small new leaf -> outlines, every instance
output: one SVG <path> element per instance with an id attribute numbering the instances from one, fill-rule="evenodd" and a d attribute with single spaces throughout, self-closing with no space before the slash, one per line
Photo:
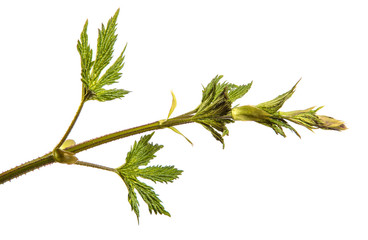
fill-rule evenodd
<path id="1" fill-rule="evenodd" d="M 88 26 L 88 20 L 87 20 L 84 25 L 83 30 L 80 37 L 82 39 L 78 40 L 77 47 L 77 49 L 80 55 L 81 59 L 81 80 L 87 87 L 90 77 L 90 72 L 93 65 L 92 57 L 93 53 L 88 42 L 87 28 Z"/>
<path id="2" fill-rule="evenodd" d="M 168 120 L 172 114 L 175 109 L 177 105 L 177 100 L 175 95 L 172 90 L 171 92 L 172 98 L 172 103 L 169 111 L 168 116 L 167 118 L 159 121 L 160 124 L 162 124 Z M 172 126 L 173 127 L 167 127 L 176 133 L 180 135 L 186 139 L 192 146 L 194 144 L 183 134 L 177 129 L 176 128 Z"/>
<path id="3" fill-rule="evenodd" d="M 257 107 L 271 114 L 273 114 L 277 112 L 283 105 L 294 93 L 297 85 L 300 82 L 301 78 L 291 89 L 283 94 L 280 95 L 274 99 L 257 105 Z"/>
<path id="4" fill-rule="evenodd" d="M 126 162 L 123 166 L 126 168 L 137 168 L 141 166 L 145 166 L 155 157 L 155 153 L 163 147 L 163 145 L 154 144 L 150 143 L 149 142 L 154 133 L 151 134 L 142 136 L 140 140 L 137 142 L 135 142 L 131 149 L 128 153 L 126 158 Z"/>
<path id="5" fill-rule="evenodd" d="M 246 94 L 250 88 L 252 83 L 245 85 L 238 86 L 227 82 L 219 83 L 223 76 L 218 74 L 203 90 L 202 95 L 202 100 L 200 104 L 195 111 L 196 112 L 194 116 L 196 122 L 202 125 L 206 129 L 211 132 L 214 138 L 219 141 L 224 145 L 223 136 L 228 134 L 228 130 L 226 124 L 230 123 L 234 121 L 231 115 L 232 103 Z"/>
<path id="6" fill-rule="evenodd" d="M 220 83 L 218 82 L 224 77 L 221 75 L 217 75 L 203 90 L 202 94 L 202 98 L 201 105 L 197 108 L 200 109 L 212 102 L 214 99 L 218 98 L 221 93 L 226 89 L 226 92 L 228 96 L 229 101 L 232 103 L 236 101 L 238 99 L 242 97 L 248 92 L 252 85 L 252 82 L 248 84 L 239 86 L 231 83 L 226 82 Z"/>
<path id="7" fill-rule="evenodd" d="M 70 139 L 68 139 L 61 145 L 60 149 L 64 150 L 64 149 L 74 146 L 76 144 L 74 140 Z"/>
<path id="8" fill-rule="evenodd" d="M 137 191 L 147 205 L 150 213 L 154 212 L 156 214 L 158 213 L 170 216 L 169 212 L 166 211 L 161 201 L 158 197 L 153 188 L 138 180 L 138 177 L 147 179 L 153 181 L 154 183 L 158 182 L 165 183 L 171 182 L 176 179 L 181 175 L 182 171 L 177 169 L 173 166 L 151 166 L 144 168 L 140 168 L 138 167 L 145 166 L 154 158 L 157 151 L 163 147 L 162 145 L 148 143 L 154 133 L 148 135 L 142 136 L 140 140 L 136 142 L 128 153 L 124 164 L 116 169 L 118 174 L 124 181 L 128 189 L 128 202 L 129 202 L 139 221 L 139 204 L 135 190 Z"/>
<path id="9" fill-rule="evenodd" d="M 172 102 L 168 115 L 167 119 L 169 118 L 175 109 L 177 105 L 177 100 L 175 94 L 174 95 L 173 91 L 171 91 L 172 98 Z"/>
<path id="10" fill-rule="evenodd" d="M 316 129 L 321 128 L 319 129 L 332 130 L 340 131 L 348 129 L 347 128 L 344 122 L 340 120 L 337 120 L 331 117 L 322 115 L 317 115 L 316 113 L 323 107 L 316 108 L 312 107 L 304 110 L 300 110 L 288 112 L 280 112 L 280 115 L 286 119 L 295 123 L 303 126 L 309 129 L 309 130 Z"/>
<path id="11" fill-rule="evenodd" d="M 305 127 L 310 130 L 320 128 L 318 129 L 335 130 L 339 131 L 347 129 L 344 122 L 330 117 L 318 115 L 315 113 L 321 108 L 314 109 L 314 107 L 303 110 L 299 110 L 287 112 L 280 112 L 279 110 L 283 105 L 293 94 L 297 85 L 301 81 L 299 80 L 291 89 L 285 93 L 280 95 L 272 100 L 254 106 L 248 105 L 238 107 L 234 107 L 231 112 L 232 118 L 236 121 L 253 121 L 272 128 L 276 134 L 280 134 L 282 137 L 287 137 L 282 128 L 286 128 L 294 132 L 298 137 L 302 137 L 299 134 L 287 121 L 289 121 Z"/>
<path id="12" fill-rule="evenodd" d="M 177 169 L 173 166 L 163 166 L 159 165 L 157 166 L 153 166 L 147 167 L 143 169 L 139 169 L 137 176 L 138 174 L 138 176 L 152 181 L 156 183 L 157 182 L 166 183 L 170 182 L 171 184 L 182 172 L 183 171 Z"/>
<path id="13" fill-rule="evenodd" d="M 189 139 L 177 129 L 174 127 L 169 127 L 170 130 L 171 128 L 171 130 L 185 138 L 187 141 L 188 142 L 192 145 L 194 144 L 189 140 L 191 139 Z"/>
<path id="14" fill-rule="evenodd" d="M 113 17 L 109 19 L 106 29 L 103 23 L 100 30 L 98 30 L 97 49 L 97 51 L 95 63 L 93 67 L 93 81 L 96 81 L 103 69 L 109 64 L 112 59 L 114 50 L 113 48 L 115 43 L 117 39 L 116 29 L 117 23 L 116 23 L 119 12 L 119 8 L 115 13 Z"/>
<path id="15" fill-rule="evenodd" d="M 117 39 L 116 29 L 117 23 L 116 23 L 119 12 L 119 8 L 113 17 L 108 22 L 106 28 L 103 23 L 98 35 L 96 59 L 92 62 L 92 51 L 88 43 L 88 37 L 87 32 L 88 20 L 85 24 L 81 34 L 81 38 L 78 42 L 77 47 L 81 57 L 81 62 L 82 72 L 81 72 L 83 87 L 83 97 L 85 101 L 89 100 L 108 101 L 123 97 L 130 92 L 122 89 L 104 89 L 105 86 L 117 83 L 117 81 L 121 76 L 121 72 L 120 72 L 124 65 L 124 54 L 126 47 L 126 45 L 120 55 L 115 61 L 105 72 L 101 77 L 102 71 L 109 65 L 113 57 L 114 45 Z"/>

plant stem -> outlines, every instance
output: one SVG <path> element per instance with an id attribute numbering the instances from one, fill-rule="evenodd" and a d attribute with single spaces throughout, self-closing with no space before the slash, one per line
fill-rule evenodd
<path id="1" fill-rule="evenodd" d="M 59 149 L 61 146 L 65 141 L 70 133 L 76 122 L 82 110 L 83 106 L 85 102 L 84 98 L 82 98 L 81 102 L 75 115 L 67 130 L 62 138 L 59 143 L 55 146 L 54 150 Z"/>
<path id="2" fill-rule="evenodd" d="M 21 165 L 4 172 L 0 174 L 0 184 L 2 184 L 15 178 L 37 169 L 44 166 L 54 163 L 55 161 L 51 153 L 49 153 L 45 155 L 28 162 L 24 163 Z"/>
<path id="3" fill-rule="evenodd" d="M 146 132 L 148 131 L 157 130 L 174 126 L 179 125 L 185 124 L 193 122 L 191 118 L 182 118 L 178 119 L 174 118 L 161 123 L 158 121 L 132 128 L 105 135 L 100 137 L 89 140 L 73 146 L 65 149 L 65 150 L 69 152 L 76 153 L 107 143 L 113 141 L 130 136 Z"/>
<path id="4" fill-rule="evenodd" d="M 116 169 L 100 165 L 88 162 L 78 161 L 74 164 L 76 165 L 85 166 L 99 169 L 113 172 L 118 173 Z"/>
<path id="5" fill-rule="evenodd" d="M 157 130 L 174 126 L 179 125 L 185 124 L 193 122 L 193 118 L 189 116 L 181 118 L 176 117 L 176 118 L 169 119 L 163 122 L 159 121 L 154 122 L 140 126 L 120 131 L 89 140 L 65 149 L 67 151 L 73 153 L 77 153 L 106 143 L 130 136 L 142 133 L 149 131 Z M 56 162 L 51 152 L 48 154 L 23 164 L 0 174 L 0 184 L 4 183 L 29 172 L 39 168 L 50 164 Z M 72 128 L 81 110 L 83 103 L 82 103 L 78 110 L 77 114 L 72 123 L 70 129 Z M 103 167 L 104 171 L 109 169 L 102 166 L 87 163 L 92 167 L 99 168 Z M 82 165 L 86 166 L 88 165 L 80 161 L 78 165 Z"/>

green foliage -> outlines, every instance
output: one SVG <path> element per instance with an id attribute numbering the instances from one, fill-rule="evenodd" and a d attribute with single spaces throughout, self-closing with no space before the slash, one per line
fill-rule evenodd
<path id="1" fill-rule="evenodd" d="M 321 121 L 318 115 L 316 114 L 318 110 L 320 110 L 322 107 L 315 109 L 313 107 L 304 110 L 300 110 L 287 112 L 282 112 L 278 113 L 284 118 L 295 123 L 303 126 L 309 129 L 310 130 L 318 128 L 321 124 Z"/>
<path id="2" fill-rule="evenodd" d="M 252 82 L 246 85 L 240 85 L 240 86 L 230 83 L 226 82 L 220 83 L 219 82 L 223 77 L 223 75 L 216 75 L 207 86 L 203 88 L 201 104 L 197 107 L 197 112 L 201 112 L 203 109 L 207 108 L 212 105 L 216 101 L 214 100 L 218 99 L 223 92 L 225 92 L 227 96 L 227 100 L 231 103 L 235 102 L 238 99 L 244 96 L 249 90 L 251 88 Z"/>
<path id="3" fill-rule="evenodd" d="M 286 128 L 290 130 L 295 133 L 298 137 L 300 137 L 299 133 L 286 121 L 281 117 L 273 116 L 263 121 L 259 121 L 259 123 L 260 123 L 271 128 L 275 131 L 276 134 L 280 134 L 281 136 L 286 137 L 286 135 L 284 131 L 283 132 L 283 128 Z"/>
<path id="4" fill-rule="evenodd" d="M 195 111 L 196 112 L 194 116 L 195 122 L 199 123 L 206 129 L 211 132 L 214 138 L 219 141 L 224 145 L 224 141 L 223 136 L 228 135 L 228 130 L 226 124 L 230 123 L 234 121 L 231 115 L 232 103 L 246 94 L 250 88 L 252 83 L 245 85 L 238 86 L 227 82 L 219 83 L 219 82 L 223 76 L 222 75 L 218 75 L 203 89 L 202 94 L 202 100 L 200 104 Z"/>
<path id="5" fill-rule="evenodd" d="M 300 81 L 300 79 L 290 90 L 269 101 L 259 104 L 255 107 L 257 107 L 271 114 L 273 114 L 277 112 L 283 105 L 294 93 L 297 85 Z"/>
<path id="6" fill-rule="evenodd" d="M 155 157 L 155 153 L 163 147 L 162 145 L 148 143 L 154 133 L 148 135 L 142 136 L 140 140 L 136 142 L 128 153 L 124 164 L 116 169 L 117 172 L 125 183 L 128 189 L 128 201 L 130 204 L 132 209 L 137 216 L 139 222 L 139 204 L 135 190 L 137 191 L 147 205 L 150 213 L 152 214 L 152 212 L 170 216 L 169 212 L 165 210 L 157 194 L 155 193 L 153 188 L 138 180 L 138 177 L 150 180 L 156 183 L 157 182 L 165 183 L 172 182 L 183 172 L 171 166 L 151 166 L 144 168 L 139 168 L 139 167 L 148 165 L 149 162 Z"/>
<path id="7" fill-rule="evenodd" d="M 286 137 L 286 135 L 283 130 L 283 128 L 286 128 L 290 130 L 295 133 L 298 137 L 301 137 L 299 133 L 286 121 L 284 117 L 279 114 L 278 111 L 283 105 L 294 93 L 297 85 L 300 81 L 300 79 L 290 90 L 269 101 L 259 104 L 256 107 L 272 115 L 272 116 L 264 120 L 258 122 L 260 123 L 271 128 L 275 131 L 276 134 L 280 134 L 281 136 Z"/>
<path id="8" fill-rule="evenodd" d="M 77 49 L 80 55 L 81 59 L 81 81 L 82 81 L 84 85 L 89 85 L 88 84 L 90 77 L 90 72 L 92 67 L 94 63 L 92 60 L 93 52 L 88 42 L 87 28 L 88 26 L 88 20 L 86 20 L 83 30 L 77 44 Z"/>
<path id="9" fill-rule="evenodd" d="M 305 127 L 310 130 L 319 128 L 322 129 L 342 131 L 346 129 L 344 122 L 330 117 L 317 115 L 317 111 L 322 108 L 313 109 L 314 107 L 303 110 L 299 110 L 287 112 L 280 112 L 279 110 L 288 99 L 292 96 L 295 91 L 296 87 L 300 80 L 290 89 L 290 90 L 269 101 L 259 104 L 255 106 L 247 105 L 233 108 L 231 113 L 234 120 L 249 121 L 253 121 L 272 128 L 276 134 L 280 134 L 281 136 L 286 137 L 283 128 L 287 128 L 293 132 L 299 137 L 301 137 L 299 134 L 287 121 L 289 121 Z"/>
<path id="10" fill-rule="evenodd" d="M 290 130 L 300 137 L 299 133 L 292 127 L 278 111 L 288 99 L 292 96 L 295 91 L 296 87 L 300 80 L 290 89 L 290 90 L 269 101 L 253 106 L 248 105 L 237 107 L 232 110 L 232 115 L 234 120 L 250 121 L 254 121 L 261 124 L 269 127 L 273 129 L 276 134 L 280 134 L 281 136 L 286 137 L 286 135 L 283 129 L 284 127 Z"/>
<path id="11" fill-rule="evenodd" d="M 316 108 L 312 107 L 304 110 L 300 110 L 287 112 L 280 112 L 279 114 L 284 118 L 295 123 L 303 126 L 309 129 L 309 130 L 318 129 L 332 130 L 339 131 L 346 130 L 347 128 L 344 123 L 343 121 L 335 119 L 331 117 L 322 115 L 317 115 L 317 111 L 318 111 L 323 107 Z"/>
<path id="12" fill-rule="evenodd" d="M 107 101 L 122 97 L 129 92 L 122 89 L 105 89 L 104 87 L 116 83 L 121 76 L 120 72 L 124 65 L 124 54 L 126 46 L 114 63 L 110 64 L 113 57 L 114 45 L 117 39 L 116 28 L 119 9 L 108 22 L 105 28 L 104 24 L 98 32 L 97 49 L 95 60 L 93 60 L 93 52 L 89 45 L 87 32 L 88 20 L 86 21 L 77 46 L 81 59 L 81 80 L 83 84 L 83 95 L 81 103 L 73 120 L 60 142 L 51 152 L 0 174 L 0 184 L 8 181 L 26 173 L 55 162 L 92 167 L 117 173 L 123 180 L 128 190 L 128 201 L 136 215 L 139 223 L 139 208 L 138 193 L 147 205 L 150 213 L 169 215 L 153 188 L 140 180 L 142 178 L 157 183 L 171 183 L 183 172 L 172 166 L 163 166 L 159 165 L 147 166 L 163 146 L 149 142 L 154 133 L 143 136 L 135 143 L 127 154 L 125 162 L 122 166 L 115 168 L 79 161 L 75 154 L 94 147 L 129 136 L 159 129 L 168 128 L 183 136 L 191 143 L 192 142 L 173 126 L 195 122 L 200 124 L 210 132 L 219 141 L 224 145 L 223 136 L 228 134 L 227 124 L 236 121 L 253 121 L 272 128 L 276 133 L 286 137 L 283 128 L 291 130 L 300 137 L 297 132 L 288 122 L 292 122 L 303 126 L 309 129 L 323 129 L 340 131 L 347 129 L 344 122 L 330 117 L 316 114 L 319 109 L 310 108 L 303 110 L 280 112 L 279 110 L 293 94 L 298 83 L 290 90 L 269 101 L 257 105 L 233 106 L 234 102 L 245 95 L 253 83 L 238 86 L 227 82 L 220 83 L 222 76 L 217 76 L 202 90 L 202 99 L 200 105 L 194 110 L 176 117 L 170 118 L 177 104 L 176 97 L 172 91 L 172 104 L 166 119 L 109 134 L 77 144 L 72 140 L 67 139 L 82 109 L 83 104 L 89 100 Z"/>
<path id="13" fill-rule="evenodd" d="M 119 8 L 112 18 L 108 22 L 106 27 L 102 24 L 102 28 L 98 30 L 97 51 L 95 61 L 92 61 L 92 50 L 89 45 L 87 32 L 88 20 L 86 22 L 82 31 L 80 40 L 78 41 L 77 48 L 81 58 L 81 80 L 83 84 L 83 96 L 85 101 L 90 100 L 107 101 L 124 97 L 129 91 L 121 89 L 106 89 L 103 87 L 116 83 L 121 76 L 121 72 L 120 72 L 124 65 L 124 54 L 126 47 L 126 45 L 120 55 L 110 67 L 101 75 L 102 71 L 109 65 L 113 57 L 114 45 L 117 39 L 116 29 L 117 23 L 116 23 L 119 12 Z"/>

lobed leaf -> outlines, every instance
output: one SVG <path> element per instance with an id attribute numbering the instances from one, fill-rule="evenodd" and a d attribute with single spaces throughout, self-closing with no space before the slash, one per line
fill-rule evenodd
<path id="1" fill-rule="evenodd" d="M 96 81 L 98 78 L 101 72 L 110 62 L 113 56 L 114 49 L 113 48 L 115 43 L 117 39 L 117 34 L 115 34 L 117 25 L 116 23 L 119 12 L 119 8 L 115 13 L 113 17 L 109 19 L 106 29 L 102 23 L 101 29 L 98 30 L 97 51 L 95 63 L 93 69 L 93 77 L 92 81 Z"/>
<path id="2" fill-rule="evenodd" d="M 237 86 L 237 85 L 225 82 L 220 84 L 219 81 L 222 77 L 221 75 L 215 77 L 203 90 L 202 96 L 202 100 L 201 104 L 197 107 L 195 115 L 195 122 L 199 123 L 209 131 L 210 131 L 214 138 L 219 141 L 224 145 L 223 135 L 228 135 L 228 130 L 226 124 L 233 122 L 235 122 L 231 115 L 233 101 L 234 101 L 245 95 L 250 88 L 252 83 L 245 85 Z"/>
<path id="3" fill-rule="evenodd" d="M 138 222 L 139 224 L 139 215 L 140 217 L 139 208 L 139 204 L 137 196 L 134 190 L 134 186 L 131 184 L 127 184 L 128 190 L 128 201 L 131 206 L 132 211 L 134 211 L 137 217 Z"/>
<path id="4" fill-rule="evenodd" d="M 229 94 L 228 92 L 229 99 L 232 103 L 236 101 L 236 100 L 241 98 L 249 91 L 251 87 L 253 82 L 250 83 L 245 85 L 240 85 L 240 86 L 232 84 L 229 84 L 228 86 Z"/>
<path id="5" fill-rule="evenodd" d="M 88 84 L 90 80 L 90 72 L 93 65 L 92 57 L 93 53 L 88 42 L 87 27 L 88 29 L 88 21 L 87 19 L 84 25 L 83 30 L 77 44 L 77 49 L 80 55 L 81 59 L 81 75 L 82 79 L 81 79 L 84 84 L 88 85 Z"/>
<path id="6" fill-rule="evenodd" d="M 133 167 L 137 168 L 140 166 L 144 166 L 148 164 L 155 156 L 154 154 L 164 146 L 156 144 L 148 143 L 148 142 L 151 138 L 153 136 L 154 132 L 150 134 L 142 136 L 140 140 L 137 142 L 135 142 L 129 153 L 127 155 L 126 160 L 125 167 Z"/>
<path id="7" fill-rule="evenodd" d="M 81 56 L 82 74 L 83 90 L 84 94 L 83 96 L 85 101 L 89 100 L 108 101 L 123 97 L 130 92 L 122 89 L 105 89 L 104 86 L 110 85 L 116 83 L 118 79 L 120 79 L 122 74 L 120 72 L 124 65 L 124 53 L 126 49 L 126 45 L 120 55 L 115 61 L 105 72 L 100 78 L 102 72 L 110 63 L 113 57 L 114 45 L 117 39 L 116 29 L 117 23 L 116 23 L 119 12 L 119 8 L 111 19 L 108 22 L 106 28 L 102 23 L 102 26 L 98 33 L 97 48 L 96 59 L 92 62 L 92 51 L 88 43 L 88 37 L 87 32 L 88 20 L 85 24 L 79 42 L 78 40 L 77 49 Z"/>
<path id="8" fill-rule="evenodd" d="M 273 114 L 277 112 L 283 105 L 286 101 L 287 100 L 292 96 L 295 91 L 297 84 L 301 81 L 299 80 L 292 88 L 292 89 L 280 95 L 272 100 L 262 103 L 257 105 L 257 107 L 271 114 Z"/>
<path id="9" fill-rule="evenodd" d="M 170 216 L 169 212 L 166 211 L 160 200 L 152 187 L 138 180 L 138 177 L 144 178 L 156 182 L 167 183 L 177 179 L 179 175 L 181 175 L 182 171 L 177 169 L 173 166 L 160 166 L 160 165 L 143 168 L 138 167 L 147 165 L 155 156 L 154 154 L 164 146 L 150 143 L 149 142 L 154 133 L 148 135 L 142 136 L 138 142 L 136 141 L 131 149 L 128 153 L 124 164 L 115 170 L 125 183 L 128 189 L 128 201 L 136 215 L 139 223 L 139 204 L 135 190 L 137 191 L 147 205 L 150 213 L 154 212 L 156 214 L 162 214 Z"/>
<path id="10" fill-rule="evenodd" d="M 137 176 L 150 180 L 154 182 L 159 182 L 163 183 L 174 182 L 172 181 L 178 178 L 178 176 L 184 171 L 176 169 L 174 166 L 163 166 L 157 165 L 159 166 L 155 166 L 147 167 L 143 169 L 138 169 Z"/>
<path id="11" fill-rule="evenodd" d="M 113 100 L 118 98 L 122 98 L 127 94 L 130 92 L 123 89 L 107 89 L 109 90 L 103 89 L 99 89 L 95 91 L 91 98 L 93 100 L 97 100 L 101 102 Z"/>
<path id="12" fill-rule="evenodd" d="M 124 55 L 126 48 L 127 45 L 126 44 L 123 50 L 120 55 L 115 61 L 107 70 L 99 80 L 96 86 L 101 88 L 106 85 L 110 85 L 118 82 L 116 81 L 121 78 L 122 73 L 120 72 L 124 65 L 124 60 L 125 56 Z"/>
<path id="13" fill-rule="evenodd" d="M 148 206 L 149 210 L 149 211 L 152 215 L 152 211 L 156 214 L 163 214 L 171 217 L 170 213 L 165 210 L 163 205 L 160 203 L 162 202 L 158 197 L 158 195 L 154 192 L 153 188 L 142 182 L 139 181 L 138 180 L 134 186 L 142 198 Z"/>

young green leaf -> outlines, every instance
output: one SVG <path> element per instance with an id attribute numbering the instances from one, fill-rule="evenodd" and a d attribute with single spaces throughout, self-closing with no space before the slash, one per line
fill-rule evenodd
<path id="1" fill-rule="evenodd" d="M 126 45 L 120 55 L 110 67 L 101 75 L 102 71 L 109 65 L 113 57 L 114 45 L 117 39 L 116 29 L 117 23 L 116 23 L 119 12 L 119 8 L 112 18 L 108 22 L 106 28 L 103 23 L 98 35 L 96 59 L 92 62 L 92 51 L 88 43 L 88 37 L 87 32 L 88 20 L 86 23 L 81 34 L 81 38 L 78 42 L 77 47 L 81 57 L 82 73 L 81 72 L 84 92 L 83 96 L 85 101 L 89 100 L 108 101 L 123 97 L 130 92 L 122 89 L 105 89 L 104 87 L 118 82 L 116 81 L 121 78 L 121 72 L 120 72 L 124 65 L 124 54 L 126 47 Z"/>
<path id="2" fill-rule="evenodd" d="M 74 140 L 70 139 L 68 139 L 61 145 L 60 149 L 64 150 L 65 149 L 69 147 L 74 146 L 76 144 Z"/>
<path id="3" fill-rule="evenodd" d="M 224 145 L 223 136 L 228 134 L 228 130 L 226 124 L 230 123 L 234 121 L 231 115 L 232 103 L 246 94 L 251 87 L 252 83 L 245 85 L 238 86 L 227 82 L 220 83 L 218 82 L 222 79 L 222 75 L 218 75 L 202 90 L 202 100 L 200 105 L 196 108 L 194 117 L 195 119 L 194 121 L 202 125 L 206 129 L 211 132 L 214 138 L 219 141 Z"/>
<path id="4" fill-rule="evenodd" d="M 291 89 L 283 94 L 280 95 L 272 100 L 262 103 L 257 105 L 257 107 L 271 114 L 273 114 L 277 112 L 283 105 L 286 101 L 287 100 L 292 96 L 295 91 L 297 84 L 300 82 L 301 78 Z"/>
<path id="5" fill-rule="evenodd" d="M 156 158 L 155 153 L 163 147 L 163 145 L 154 144 L 150 143 L 149 142 L 154 133 L 155 132 L 151 133 L 152 134 L 142 136 L 140 140 L 139 141 L 134 143 L 133 147 L 131 149 L 128 153 L 126 158 L 126 162 L 123 166 L 126 168 L 137 168 L 140 166 L 146 166 L 155 156 Z"/>
<path id="6" fill-rule="evenodd" d="M 281 136 L 286 137 L 286 135 L 283 130 L 283 127 L 288 129 L 295 133 L 299 138 L 301 137 L 299 133 L 287 122 L 283 119 L 281 118 L 271 117 L 265 121 L 261 122 L 263 121 L 258 122 L 273 129 L 274 130 L 276 134 L 280 134 Z"/>
<path id="7" fill-rule="evenodd" d="M 132 211 L 134 211 L 137 217 L 138 222 L 139 224 L 139 215 L 140 217 L 139 208 L 139 204 L 137 196 L 134 190 L 134 185 L 133 185 L 130 183 L 134 182 L 134 179 L 132 179 L 129 184 L 126 184 L 126 185 L 128 189 L 128 201 L 131 206 Z"/>
<path id="8" fill-rule="evenodd" d="M 137 175 L 138 176 L 152 181 L 156 183 L 157 182 L 166 183 L 170 182 L 171 183 L 180 175 L 181 175 L 182 171 L 177 169 L 173 166 L 163 166 L 160 165 L 156 166 L 152 166 L 141 169 L 138 170 Z"/>
<path id="9" fill-rule="evenodd" d="M 119 8 L 115 13 L 113 17 L 109 19 L 106 29 L 103 23 L 100 30 L 98 30 L 97 49 L 96 59 L 94 64 L 92 73 L 93 73 L 92 77 L 92 81 L 97 81 L 98 78 L 103 69 L 109 64 L 112 59 L 114 50 L 114 45 L 117 39 L 116 29 L 117 23 L 116 23 L 119 12 Z"/>
<path id="10" fill-rule="evenodd" d="M 172 98 L 172 102 L 167 118 L 162 120 L 159 120 L 160 125 L 167 121 L 170 117 L 175 109 L 177 105 L 177 100 L 175 95 L 172 90 L 171 92 Z M 177 129 L 176 128 L 172 126 L 173 127 L 167 127 L 176 133 L 180 135 L 186 139 L 192 146 L 194 144 L 183 134 Z"/>
<path id="11" fill-rule="evenodd" d="M 237 99 L 241 98 L 248 92 L 251 87 L 253 82 L 248 83 L 250 84 L 243 85 L 237 86 L 239 85 L 232 84 L 228 84 L 227 89 L 228 87 L 229 93 L 228 92 L 229 99 L 232 103 L 236 101 Z"/>
<path id="12" fill-rule="evenodd" d="M 87 28 L 88 26 L 88 20 L 87 20 L 84 25 L 83 30 L 80 37 L 82 39 L 78 40 L 77 47 L 77 49 L 80 55 L 81 59 L 81 81 L 82 81 L 84 85 L 88 87 L 90 76 L 90 72 L 92 67 L 94 63 L 92 60 L 92 57 L 93 53 L 88 42 Z"/>
<path id="13" fill-rule="evenodd" d="M 142 182 L 138 181 L 137 180 L 134 186 L 142 198 L 148 206 L 150 214 L 152 214 L 152 210 L 155 214 L 161 214 L 171 217 L 170 213 L 165 210 L 163 205 L 160 203 L 162 202 L 158 197 L 158 195 L 154 192 L 153 188 Z"/>
<path id="14" fill-rule="evenodd" d="M 169 127 L 170 130 L 171 128 L 171 130 L 185 138 L 187 141 L 188 142 L 192 145 L 193 145 L 193 144 L 189 138 L 188 138 L 182 133 L 177 129 L 174 127 Z"/>
<path id="15" fill-rule="evenodd" d="M 340 131 L 348 129 L 347 128 L 343 121 L 334 119 L 334 118 L 327 116 L 319 115 L 315 114 L 323 107 L 316 108 L 312 107 L 304 110 L 300 110 L 287 112 L 280 112 L 280 115 L 284 118 L 295 123 L 303 126 L 309 129 L 309 130 L 316 129 L 321 128 L 319 129 L 332 130 Z"/>
<path id="16" fill-rule="evenodd" d="M 239 86 L 231 83 L 226 82 L 220 83 L 218 82 L 224 77 L 221 75 L 217 75 L 203 90 L 202 94 L 202 98 L 201 105 L 197 108 L 200 109 L 212 102 L 214 99 L 218 98 L 221 93 L 226 89 L 226 92 L 228 96 L 229 101 L 232 103 L 236 101 L 238 99 L 242 97 L 248 92 L 252 85 L 252 82 L 248 84 Z"/>
<path id="17" fill-rule="evenodd" d="M 153 188 L 138 180 L 138 177 L 144 178 L 156 182 L 167 183 L 177 179 L 179 175 L 181 175 L 182 171 L 177 169 L 173 166 L 160 166 L 160 165 L 143 168 L 138 167 L 145 166 L 154 158 L 157 151 L 163 147 L 162 145 L 148 143 L 154 133 L 143 136 L 137 143 L 136 141 L 130 151 L 127 155 L 125 164 L 115 169 L 125 183 L 128 189 L 128 200 L 132 209 L 135 213 L 139 222 L 139 204 L 135 190 L 136 190 L 148 206 L 149 212 L 152 213 L 152 212 L 171 216 L 165 209 Z"/>
<path id="18" fill-rule="evenodd" d="M 227 89 L 225 88 L 222 93 L 215 97 L 210 96 L 204 101 L 205 105 L 200 106 L 197 112 L 194 116 L 194 121 L 202 125 L 206 129 L 211 132 L 214 138 L 222 143 L 224 148 L 224 143 L 223 136 L 228 134 L 228 130 L 226 124 L 230 123 L 234 121 L 229 113 L 231 112 L 231 103 L 227 95 Z M 216 85 L 215 85 L 211 94 L 214 95 L 216 91 Z M 207 100 L 212 99 L 211 102 Z"/>
<path id="19" fill-rule="evenodd" d="M 298 137 L 302 137 L 299 134 L 287 121 L 289 121 L 305 127 L 310 130 L 319 128 L 322 129 L 342 131 L 346 129 L 344 122 L 330 117 L 317 115 L 316 112 L 321 108 L 314 109 L 314 107 L 303 110 L 292 111 L 288 112 L 280 112 L 279 110 L 283 105 L 294 93 L 297 85 L 301 81 L 299 80 L 290 90 L 269 101 L 256 105 L 257 106 L 246 105 L 238 107 L 234 107 L 231 112 L 232 118 L 236 121 L 254 121 L 271 128 L 276 132 L 274 133 L 287 137 L 282 128 L 286 128 L 294 132 Z"/>
<path id="20" fill-rule="evenodd" d="M 171 91 L 172 98 L 172 102 L 168 115 L 167 119 L 169 118 L 175 109 L 177 105 L 177 100 L 175 94 L 174 95 L 173 91 Z"/>
<path id="21" fill-rule="evenodd" d="M 280 116 L 290 121 L 303 126 L 312 131 L 314 129 L 318 128 L 321 122 L 318 115 L 316 114 L 318 110 L 319 110 L 323 107 L 321 107 L 314 109 L 314 107 L 312 107 L 307 109 L 287 112 L 279 112 Z"/>

